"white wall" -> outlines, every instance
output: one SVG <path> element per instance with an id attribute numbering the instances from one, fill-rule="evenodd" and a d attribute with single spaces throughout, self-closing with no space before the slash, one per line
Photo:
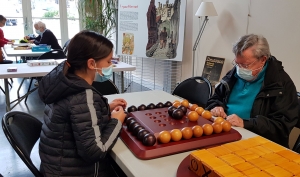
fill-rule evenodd
<path id="1" fill-rule="evenodd" d="M 298 69 L 300 62 L 297 55 L 299 50 L 300 42 L 300 13 L 299 9 L 300 5 L 300 0 L 262 0 L 210 0 L 214 5 L 218 14 L 216 17 L 210 17 L 202 36 L 196 52 L 196 57 L 195 65 L 196 75 L 201 75 L 203 68 L 205 59 L 207 55 L 226 58 L 221 77 L 225 75 L 226 72 L 232 68 L 231 62 L 235 56 L 231 51 L 233 43 L 242 35 L 251 33 L 260 34 L 266 37 L 269 42 L 271 52 L 277 59 L 282 61 L 286 71 L 291 77 L 300 92 L 300 79 L 296 76 L 299 76 Z M 194 16 L 202 0 L 187 0 L 187 7 L 185 35 L 184 54 L 182 66 L 182 80 L 192 76 L 192 48 L 203 20 Z"/>

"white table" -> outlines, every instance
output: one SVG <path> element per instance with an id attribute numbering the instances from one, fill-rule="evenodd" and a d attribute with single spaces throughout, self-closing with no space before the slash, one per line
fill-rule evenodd
<path id="1" fill-rule="evenodd" d="M 168 156 L 154 159 L 150 160 L 141 160 L 135 157 L 131 151 L 126 146 L 121 139 L 118 139 L 113 149 L 112 148 L 111 156 L 122 169 L 127 176 L 132 176 L 141 177 L 139 176 L 147 177 L 151 177 L 155 176 L 160 177 L 175 177 L 178 167 L 184 158 L 188 156 L 192 151 L 188 151 L 186 152 Z M 127 102 L 129 106 L 133 105 L 138 106 L 141 104 L 145 104 L 163 102 L 170 101 L 180 100 L 180 98 L 174 96 L 168 93 L 161 91 L 156 90 L 154 91 L 137 92 L 111 95 L 105 96 L 108 98 L 109 102 L 116 98 L 124 98 Z M 242 139 L 246 139 L 257 135 L 245 129 L 241 128 L 234 128 L 242 135 Z"/>
<path id="2" fill-rule="evenodd" d="M 31 49 L 25 50 L 14 50 L 14 48 L 10 45 L 6 45 L 3 47 L 4 51 L 8 57 L 16 57 L 16 63 L 17 61 L 17 57 L 20 56 L 24 56 L 37 57 L 45 53 L 46 52 L 32 52 L 32 50 Z"/>
<path id="3" fill-rule="evenodd" d="M 35 66 L 31 67 L 29 66 L 25 63 L 20 63 L 22 64 L 6 64 L 0 65 L 0 79 L 4 79 L 5 88 L 6 106 L 6 111 L 9 111 L 14 107 L 21 101 L 22 101 L 24 96 L 20 100 L 18 99 L 17 103 L 11 107 L 8 85 L 8 78 L 18 78 L 37 77 L 44 76 L 49 73 L 52 69 L 56 67 L 56 65 L 44 66 Z M 117 65 L 116 63 L 114 68 L 113 66 L 113 72 L 115 72 L 134 71 L 137 67 L 121 62 L 120 61 Z M 7 68 L 9 68 L 10 67 L 17 67 L 17 72 L 7 72 Z M 58 63 L 63 61 L 64 59 L 60 60 L 58 60 Z M 124 90 L 124 84 L 122 81 L 123 88 Z"/>

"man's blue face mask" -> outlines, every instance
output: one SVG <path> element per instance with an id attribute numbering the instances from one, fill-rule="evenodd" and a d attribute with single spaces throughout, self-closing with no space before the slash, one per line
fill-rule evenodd
<path id="1" fill-rule="evenodd" d="M 35 30 L 36 33 L 40 35 L 42 34 L 40 30 Z"/>
<path id="2" fill-rule="evenodd" d="M 108 80 L 112 77 L 113 71 L 112 72 L 113 66 L 113 65 L 108 66 L 110 67 L 102 68 L 98 68 L 96 67 L 96 63 L 95 61 L 95 66 L 94 66 L 96 70 L 100 70 L 102 71 L 102 75 L 97 71 L 97 73 L 95 77 L 95 81 L 102 82 L 104 82 Z"/>

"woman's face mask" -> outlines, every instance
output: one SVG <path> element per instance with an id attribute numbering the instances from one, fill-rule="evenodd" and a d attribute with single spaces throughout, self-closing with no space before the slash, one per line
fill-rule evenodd
<path id="1" fill-rule="evenodd" d="M 95 72 L 97 73 L 95 77 L 95 81 L 102 82 L 104 82 L 108 80 L 112 77 L 113 71 L 112 72 L 113 66 L 113 65 L 108 66 L 110 67 L 101 68 L 97 68 L 96 65 L 96 61 L 94 66 L 95 68 L 95 70 L 100 70 L 102 71 L 102 75 L 97 71 Z"/>

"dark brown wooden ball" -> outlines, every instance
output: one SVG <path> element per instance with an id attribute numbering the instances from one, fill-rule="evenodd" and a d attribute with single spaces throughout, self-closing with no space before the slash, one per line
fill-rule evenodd
<path id="1" fill-rule="evenodd" d="M 133 105 L 127 108 L 127 112 L 130 112 L 128 113 L 133 112 L 137 111 L 137 110 L 136 106 Z"/>
<path id="2" fill-rule="evenodd" d="M 164 107 L 168 107 L 172 106 L 172 103 L 169 101 L 167 101 L 164 105 Z"/>
<path id="3" fill-rule="evenodd" d="M 139 131 L 137 137 L 140 141 L 142 141 L 145 135 L 151 132 L 147 131 L 149 130 L 143 129 Z"/>
<path id="4" fill-rule="evenodd" d="M 132 122 L 136 122 L 136 120 L 132 117 L 129 117 L 129 119 L 128 117 L 126 121 L 127 129 L 131 123 Z"/>
<path id="5" fill-rule="evenodd" d="M 145 135 L 142 142 L 145 146 L 153 146 L 156 142 L 156 138 L 153 134 L 149 133 Z"/>
<path id="6" fill-rule="evenodd" d="M 143 129 L 144 129 L 144 127 L 140 125 L 138 125 L 133 128 L 133 132 L 134 136 L 137 136 L 139 131 Z"/>
<path id="7" fill-rule="evenodd" d="M 130 123 L 130 124 L 128 128 L 129 131 L 132 132 L 133 132 L 133 128 L 138 125 L 139 125 L 141 124 L 137 122 L 134 122 Z"/>
<path id="8" fill-rule="evenodd" d="M 164 104 L 160 102 L 157 104 L 156 103 L 156 108 L 163 108 L 164 106 Z"/>
<path id="9" fill-rule="evenodd" d="M 154 104 L 153 103 L 149 103 L 151 104 L 147 105 L 147 109 L 155 109 L 156 108 Z"/>
<path id="10" fill-rule="evenodd" d="M 140 111 L 146 110 L 147 106 L 146 108 L 146 105 L 142 104 L 138 107 L 139 112 Z"/>

